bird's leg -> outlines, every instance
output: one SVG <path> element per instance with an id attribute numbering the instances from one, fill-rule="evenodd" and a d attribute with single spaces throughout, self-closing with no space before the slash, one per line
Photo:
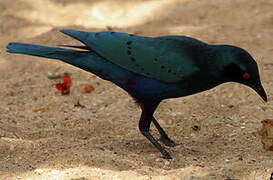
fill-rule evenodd
<path id="1" fill-rule="evenodd" d="M 151 122 L 153 119 L 153 114 L 158 104 L 154 105 L 151 105 L 147 106 L 143 105 L 142 108 L 142 112 L 141 117 L 139 123 L 139 129 L 144 136 L 160 151 L 163 156 L 163 158 L 167 159 L 171 159 L 172 158 L 170 154 L 166 151 L 164 147 L 161 146 L 158 142 L 150 133 L 150 126 Z"/>
<path id="2" fill-rule="evenodd" d="M 172 147 L 175 147 L 177 145 L 174 141 L 170 139 L 164 130 L 159 124 L 153 116 L 152 117 L 152 121 L 155 126 L 157 129 L 160 135 L 159 142 L 160 140 L 163 144 L 164 142 L 164 145 Z"/>

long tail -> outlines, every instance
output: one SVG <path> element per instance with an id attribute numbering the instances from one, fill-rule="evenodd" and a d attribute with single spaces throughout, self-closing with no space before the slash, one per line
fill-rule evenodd
<path id="1" fill-rule="evenodd" d="M 12 53 L 24 54 L 42 57 L 49 58 L 57 59 L 65 61 L 69 61 L 66 59 L 73 59 L 80 56 L 80 55 L 84 55 L 81 53 L 85 53 L 85 51 L 80 51 L 69 49 L 53 47 L 44 46 L 32 44 L 23 43 L 13 42 L 14 43 L 9 43 L 6 48 L 7 48 L 7 52 Z"/>
<path id="2" fill-rule="evenodd" d="M 72 65 L 80 68 L 84 70 L 95 74 L 103 79 L 111 81 L 119 86 L 123 88 L 126 86 L 125 82 L 127 77 L 132 73 L 128 71 L 102 58 L 102 57 L 91 51 L 81 51 L 70 49 L 61 48 L 44 46 L 32 44 L 20 43 L 15 42 L 13 43 L 9 43 L 6 48 L 7 48 L 7 52 L 12 53 L 24 54 L 54 59 L 58 59 Z"/>

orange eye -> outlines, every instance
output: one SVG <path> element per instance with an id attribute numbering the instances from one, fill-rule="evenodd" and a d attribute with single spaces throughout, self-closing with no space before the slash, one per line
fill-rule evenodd
<path id="1" fill-rule="evenodd" d="M 245 72 L 245 74 L 244 72 L 242 76 L 244 80 L 246 80 L 250 78 L 250 74 Z"/>

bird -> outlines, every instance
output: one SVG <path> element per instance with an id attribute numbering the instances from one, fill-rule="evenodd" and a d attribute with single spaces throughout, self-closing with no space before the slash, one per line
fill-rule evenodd
<path id="1" fill-rule="evenodd" d="M 168 135 L 158 122 L 154 116 L 155 111 L 162 100 L 187 96 L 205 91 L 227 82 L 233 82 L 242 84 L 251 88 L 266 102 L 267 96 L 261 82 L 257 63 L 251 55 L 244 49 L 236 46 L 221 44 L 210 44 L 191 37 L 178 35 L 173 35 L 154 37 L 147 37 L 119 32 L 91 32 L 69 29 L 62 29 L 61 32 L 81 42 L 83 45 L 63 45 L 52 47 L 33 44 L 14 42 L 9 43 L 6 47 L 7 52 L 30 55 L 59 60 L 96 75 L 102 79 L 110 81 L 125 91 L 134 98 L 139 105 L 142 111 L 139 119 L 138 128 L 142 135 L 147 138 L 165 159 L 172 159 L 171 154 L 166 150 L 165 146 L 174 147 L 178 145 Z M 150 131 L 150 126 L 152 122 L 160 134 L 158 139 L 153 136 Z"/>

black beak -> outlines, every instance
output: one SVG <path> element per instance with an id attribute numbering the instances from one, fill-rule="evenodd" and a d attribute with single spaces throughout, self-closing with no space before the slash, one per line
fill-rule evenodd
<path id="1" fill-rule="evenodd" d="M 267 102 L 267 96 L 265 91 L 262 85 L 261 84 L 260 82 L 259 84 L 254 86 L 249 86 L 256 91 L 265 102 Z"/>

